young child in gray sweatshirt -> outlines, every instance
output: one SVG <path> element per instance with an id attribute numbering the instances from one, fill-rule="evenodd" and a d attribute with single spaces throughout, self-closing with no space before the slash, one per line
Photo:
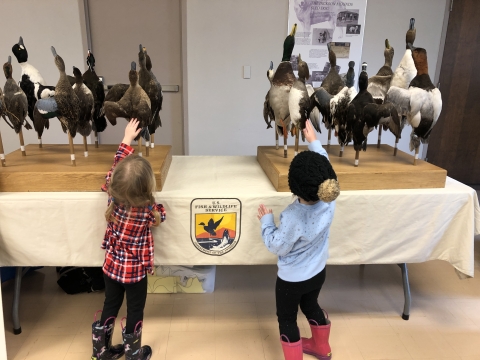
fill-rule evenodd
<path id="1" fill-rule="evenodd" d="M 320 307 L 317 300 L 326 275 L 325 267 L 328 256 L 328 245 L 329 231 L 333 218 L 336 199 L 340 192 L 337 177 L 328 159 L 328 155 L 317 138 L 311 122 L 307 121 L 304 133 L 310 150 L 299 153 L 291 162 L 288 178 L 290 189 L 298 198 L 281 213 L 279 227 L 275 225 L 273 213 L 262 204 L 258 210 L 258 217 L 261 222 L 262 237 L 268 250 L 278 256 L 278 274 L 276 284 L 276 306 L 283 351 L 286 360 L 302 359 L 302 352 L 313 355 L 319 359 L 326 360 L 331 358 L 331 351 L 328 341 L 331 324 Z M 298 305 L 309 321 L 312 332 L 312 339 L 300 339 L 297 320 Z"/>

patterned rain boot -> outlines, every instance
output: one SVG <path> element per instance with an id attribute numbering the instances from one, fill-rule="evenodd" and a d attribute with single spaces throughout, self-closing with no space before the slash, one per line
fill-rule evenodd
<path id="1" fill-rule="evenodd" d="M 285 360 L 302 360 L 303 358 L 302 345 L 302 340 L 296 341 L 298 342 L 292 343 L 290 342 L 287 336 L 283 335 L 281 335 L 280 339 Z"/>
<path id="2" fill-rule="evenodd" d="M 332 356 L 331 349 L 329 342 L 329 338 L 331 323 L 325 311 L 327 325 L 320 325 L 314 320 L 309 320 L 312 336 L 310 339 L 302 338 L 303 344 L 303 353 L 315 356 L 318 360 L 330 360 Z"/>
<path id="3" fill-rule="evenodd" d="M 103 360 L 118 359 L 124 355 L 124 349 L 122 344 L 120 344 L 113 346 L 111 344 L 115 323 L 115 317 L 111 317 L 106 320 L 102 327 L 99 320 L 97 320 L 97 314 L 102 311 L 100 310 L 95 313 L 94 322 L 92 325 L 92 334 L 93 352 L 91 360 Z"/>
<path id="4" fill-rule="evenodd" d="M 125 360 L 149 360 L 152 355 L 152 350 L 150 346 L 146 345 L 142 346 L 141 344 L 142 326 L 143 321 L 139 321 L 135 326 L 134 333 L 130 334 L 125 334 L 125 329 L 122 323 L 122 329 L 123 341 L 125 352 Z M 123 317 L 122 322 L 124 318 Z"/>

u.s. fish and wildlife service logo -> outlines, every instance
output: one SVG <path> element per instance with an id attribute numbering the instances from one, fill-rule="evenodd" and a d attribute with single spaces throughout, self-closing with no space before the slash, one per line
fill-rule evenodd
<path id="1" fill-rule="evenodd" d="M 195 199 L 191 202 L 191 239 L 195 247 L 200 251 L 206 254 L 220 256 L 232 250 L 237 244 L 240 238 L 241 220 L 241 203 L 239 199 L 233 198 L 201 198 Z"/>

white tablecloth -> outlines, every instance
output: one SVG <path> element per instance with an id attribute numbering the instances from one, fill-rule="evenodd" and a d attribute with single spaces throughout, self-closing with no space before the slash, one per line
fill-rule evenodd
<path id="1" fill-rule="evenodd" d="M 279 213 L 292 201 L 291 193 L 277 193 L 254 157 L 174 157 L 163 191 L 156 194 L 157 200 L 166 206 L 167 221 L 154 230 L 156 264 L 196 265 L 209 264 L 275 264 L 277 258 L 267 251 L 260 236 L 260 224 L 256 217 L 258 205 L 262 203 L 273 209 L 277 222 Z M 476 192 L 471 188 L 447 177 L 446 187 L 441 189 L 391 190 L 371 191 L 343 191 L 337 201 L 336 211 L 331 230 L 329 264 L 380 264 L 413 263 L 436 259 L 448 261 L 459 271 L 468 276 L 474 275 L 474 235 L 480 233 L 480 211 Z M 0 266 L 102 266 L 104 254 L 100 247 L 105 229 L 106 194 L 98 192 L 70 193 L 64 192 L 47 193 L 0 193 Z M 220 256 L 203 253 L 195 247 L 191 237 L 191 202 L 198 199 L 236 198 L 241 204 L 241 214 L 237 231 L 240 235 L 238 242 L 232 250 Z"/>

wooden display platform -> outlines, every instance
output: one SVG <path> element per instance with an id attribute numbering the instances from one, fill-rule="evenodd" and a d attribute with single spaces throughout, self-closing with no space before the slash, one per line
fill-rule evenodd
<path id="1" fill-rule="evenodd" d="M 397 151 L 397 156 L 393 156 L 394 147 L 382 144 L 379 149 L 375 143 L 367 146 L 367 151 L 361 151 L 359 157 L 359 166 L 354 168 L 355 156 L 355 151 L 352 146 L 345 146 L 343 157 L 339 157 L 340 145 L 332 145 L 328 148 L 324 146 L 340 183 L 341 190 L 374 190 L 397 189 L 433 188 L 444 188 L 448 171 L 421 160 L 417 160 L 417 165 L 413 165 L 414 156 L 401 151 Z M 276 150 L 275 146 L 258 146 L 257 151 L 257 160 L 278 192 L 290 192 L 288 184 L 288 174 L 289 166 L 294 156 L 294 146 L 288 147 L 288 158 L 283 158 L 283 146 Z M 308 150 L 307 146 L 300 146 L 299 151 Z"/>
<path id="2" fill-rule="evenodd" d="M 61 192 L 66 191 L 70 192 L 101 191 L 101 186 L 105 181 L 105 176 L 111 167 L 119 145 L 100 145 L 96 149 L 93 144 L 88 147 L 88 157 L 84 157 L 83 145 L 75 145 L 76 166 L 71 166 L 69 145 L 53 145 L 43 144 L 42 148 L 32 144 L 26 146 L 26 156 L 22 156 L 20 149 L 6 155 L 6 167 L 0 167 L 0 192 Z M 155 145 L 154 149 L 149 149 L 149 156 L 145 157 L 145 146 L 142 147 L 143 156 L 151 163 L 156 177 L 157 190 L 161 191 L 164 185 L 172 159 L 171 146 Z M 139 146 L 134 146 L 136 154 Z"/>

